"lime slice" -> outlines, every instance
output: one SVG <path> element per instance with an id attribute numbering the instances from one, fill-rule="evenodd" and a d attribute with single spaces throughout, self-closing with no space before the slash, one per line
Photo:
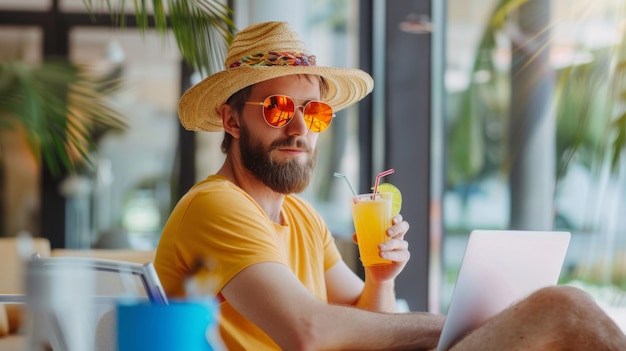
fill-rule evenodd
<path id="1" fill-rule="evenodd" d="M 400 213 L 401 208 L 402 204 L 402 196 L 400 190 L 394 185 L 390 183 L 381 183 L 378 187 L 378 192 L 383 193 L 393 193 L 392 202 L 392 216 L 395 216 Z"/>

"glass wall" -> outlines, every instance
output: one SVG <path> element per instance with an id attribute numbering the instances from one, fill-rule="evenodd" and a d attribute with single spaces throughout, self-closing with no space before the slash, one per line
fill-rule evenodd
<path id="1" fill-rule="evenodd" d="M 43 32 L 40 27 L 0 30 L 3 58 L 13 50 L 20 51 L 21 59 L 26 60 L 34 55 L 41 59 L 45 41 L 48 54 L 68 56 L 70 61 L 88 68 L 90 73 L 98 77 L 119 79 L 121 89 L 109 98 L 111 106 L 122 114 L 127 126 L 121 130 L 97 130 L 94 136 L 97 148 L 91 150 L 92 165 L 61 180 L 61 184 L 50 184 L 54 189 L 45 189 L 55 203 L 66 210 L 48 216 L 60 219 L 54 235 L 66 238 L 56 244 L 68 248 L 115 247 L 153 248 L 173 205 L 177 200 L 170 190 L 176 187 L 177 162 L 179 123 L 177 117 L 177 105 L 181 92 L 181 60 L 173 37 L 163 40 L 152 30 L 142 33 L 132 26 L 122 29 L 106 24 L 85 24 L 88 19 L 85 4 L 80 0 L 60 0 L 57 4 L 66 24 L 58 30 Z M 288 6 L 276 7 L 274 1 L 229 1 L 234 7 L 237 27 L 241 28 L 253 22 L 272 20 L 288 21 L 299 32 L 309 48 L 317 57 L 317 64 L 340 67 L 358 67 L 358 1 L 294 1 Z M 352 232 L 349 202 L 350 190 L 341 179 L 333 177 L 333 172 L 343 172 L 358 187 L 359 160 L 357 111 L 355 107 L 339 112 L 330 130 L 320 136 L 320 150 L 317 170 L 310 188 L 303 195 L 319 208 L 334 233 L 349 238 Z M 196 181 L 218 170 L 224 160 L 220 150 L 222 133 L 194 133 L 196 149 L 195 153 Z M 40 201 L 39 177 L 35 177 L 28 188 L 35 196 L 29 205 L 37 211 Z M 43 5 L 27 7 L 43 17 L 54 15 L 45 11 L 52 1 L 26 1 Z M 2 5 L 2 9 L 23 9 L 23 2 L 11 1 Z M 30 222 L 38 225 L 41 219 L 34 213 Z M 125 3 L 128 13 L 132 15 L 132 6 Z M 95 11 L 106 13 L 106 9 L 96 6 Z M 194 75 L 192 83 L 203 78 Z M 13 223 L 2 223 L 3 228 Z M 17 206 L 8 203 L 5 208 Z"/>
<path id="2" fill-rule="evenodd" d="M 443 203 L 444 225 L 442 310 L 446 309 L 469 232 L 473 229 L 507 229 L 566 230 L 572 232 L 572 239 L 561 278 L 561 282 L 583 286 L 609 308 L 619 308 L 626 285 L 625 253 L 626 231 L 626 169 L 624 148 L 626 129 L 626 3 L 622 0 L 580 1 L 575 0 L 543 1 L 449 0 L 447 5 L 445 86 L 447 106 L 446 127 L 446 179 Z"/>
<path id="3" fill-rule="evenodd" d="M 172 200 L 170 191 L 178 140 L 177 104 L 180 93 L 180 56 L 172 35 L 165 40 L 154 31 L 148 31 L 142 35 L 137 29 L 116 30 L 105 28 L 75 27 L 70 34 L 70 61 L 89 67 L 93 74 L 103 77 L 119 79 L 121 87 L 110 99 L 111 106 L 122 114 L 127 125 L 125 129 L 103 131 L 97 135 L 97 151 L 93 156 L 94 169 L 88 180 L 93 216 L 88 230 L 76 228 L 77 233 L 73 235 L 71 225 L 67 229 L 69 237 L 88 232 L 92 238 L 80 239 L 79 246 L 124 247 L 147 249 L 154 248 L 172 205 Z M 67 194 L 69 206 L 80 194 Z"/>
<path id="4" fill-rule="evenodd" d="M 39 220 L 41 199 L 40 194 L 40 165 L 31 147 L 26 140 L 24 130 L 9 128 L 0 128 L 0 236 L 13 236 L 24 230 L 38 236 L 40 229 Z M 0 61 L 7 63 L 21 61 L 28 65 L 39 64 L 42 60 L 42 32 L 40 28 L 25 26 L 18 27 L 8 26 L 0 26 Z M 0 118 L 4 123 L 11 119 Z"/>
<path id="5" fill-rule="evenodd" d="M 153 248 L 172 205 L 172 184 L 176 184 L 175 157 L 178 151 L 178 133 L 177 104 L 181 88 L 181 58 L 173 36 L 157 34 L 155 30 L 141 32 L 131 23 L 120 29 L 106 20 L 98 24 L 88 13 L 83 1 L 12 1 L 1 2 L 2 22 L 17 25 L 0 27 L 1 59 L 8 77 L 23 75 L 30 79 L 50 84 L 43 89 L 51 90 L 52 82 L 73 79 L 68 72 L 54 68 L 32 73 L 45 56 L 62 62 L 66 58 L 82 70 L 75 86 L 81 93 L 68 95 L 67 100 L 78 101 L 77 108 L 70 104 L 49 107 L 52 112 L 69 106 L 71 113 L 66 113 L 68 130 L 75 131 L 83 127 L 81 108 L 89 103 L 90 85 L 83 90 L 81 85 L 98 79 L 108 81 L 99 93 L 107 98 L 106 107 L 118 112 L 126 127 L 102 127 L 108 123 L 85 126 L 85 130 L 67 134 L 64 139 L 82 144 L 66 148 L 70 158 L 78 165 L 72 172 L 55 172 L 41 166 L 36 145 L 40 139 L 49 137 L 42 132 L 31 140 L 32 150 L 28 150 L 27 139 L 17 130 L 2 128 L 0 142 L 0 176 L 3 186 L 0 214 L 0 230 L 2 235 L 11 236 L 22 230 L 49 238 L 53 247 L 78 248 Z M 21 97 L 23 85 L 31 84 L 29 79 L 16 79 L 14 91 Z M 54 99 L 56 94 L 50 94 L 51 100 L 62 105 L 63 99 Z M 54 140 L 57 151 L 62 149 L 61 140 Z M 50 144 L 42 143 L 44 151 L 54 149 Z M 96 12 L 109 12 L 103 7 L 97 7 Z M 97 106 L 90 106 L 90 112 L 98 112 Z M 52 125 L 50 134 L 55 135 L 56 125 Z M 116 85 L 115 94 L 109 94 Z M 13 67 L 12 62 L 23 66 Z M 34 78 L 28 75 L 40 74 Z"/>

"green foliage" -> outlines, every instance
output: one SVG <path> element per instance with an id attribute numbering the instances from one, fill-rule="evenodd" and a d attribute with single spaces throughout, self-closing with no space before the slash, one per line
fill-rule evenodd
<path id="1" fill-rule="evenodd" d="M 509 13 L 523 4 L 526 0 L 500 0 L 491 13 L 490 20 L 483 32 L 475 56 L 467 90 L 463 93 L 458 110 L 452 113 L 457 115 L 449 127 L 449 135 L 448 184 L 455 184 L 461 182 L 470 183 L 483 172 L 496 168 L 501 162 L 503 137 L 509 101 L 508 93 L 510 89 L 507 85 L 509 80 L 508 76 L 503 76 L 506 72 L 501 72 L 496 69 L 492 56 L 496 48 L 496 36 L 498 32 L 504 25 Z"/>
<path id="2" fill-rule="evenodd" d="M 554 104 L 557 121 L 557 179 L 561 179 L 567 172 L 572 160 L 585 166 L 592 172 L 598 172 L 606 163 L 606 154 L 610 155 L 611 169 L 615 172 L 618 168 L 621 154 L 626 143 L 626 39 L 622 41 L 619 45 L 590 51 L 586 48 L 573 48 L 590 52 L 592 58 L 591 62 L 572 65 L 557 72 L 557 80 L 554 91 Z M 470 183 L 482 174 L 503 170 L 507 172 L 510 159 L 515 156 L 506 153 L 510 83 L 510 71 L 501 72 L 495 65 L 493 58 L 497 49 L 496 36 L 507 32 L 506 23 L 528 0 L 499 0 L 492 11 L 476 51 L 468 88 L 463 92 L 457 109 L 451 111 L 449 130 L 448 180 L 449 187 L 461 183 Z M 622 27 L 621 37 L 626 38 L 626 27 Z"/>
<path id="3" fill-rule="evenodd" d="M 232 17 L 233 11 L 219 0 L 154 0 L 150 1 L 142 0 L 133 0 L 134 10 L 138 28 L 142 32 L 149 28 L 151 15 L 154 20 L 154 26 L 163 36 L 170 28 L 176 39 L 177 45 L 184 60 L 195 70 L 205 75 L 219 71 L 223 68 L 226 50 L 233 38 L 233 33 L 236 29 Z M 113 18 L 119 27 L 125 27 L 125 9 L 126 0 L 83 0 L 87 9 L 92 15 L 95 11 L 94 2 L 105 5 L 107 11 Z"/>
<path id="4" fill-rule="evenodd" d="M 53 174 L 58 174 L 62 168 L 68 170 L 75 169 L 75 159 L 85 159 L 91 147 L 93 147 L 91 133 L 98 128 L 112 128 L 119 129 L 124 127 L 121 116 L 107 105 L 106 96 L 116 90 L 118 83 L 89 76 L 84 68 L 61 61 L 49 61 L 37 66 L 30 66 L 22 62 L 0 62 L 0 128 L 14 128 L 17 124 L 22 125 L 31 148 L 35 154 L 43 159 Z"/>
<path id="5" fill-rule="evenodd" d="M 124 129 L 123 118 L 110 106 L 107 97 L 119 87 L 119 82 L 89 76 L 86 69 L 65 61 L 49 61 L 37 66 L 30 66 L 21 62 L 0 62 L 0 128 L 5 129 L 21 125 L 25 131 L 28 141 L 37 157 L 42 159 L 53 175 L 63 171 L 74 171 L 83 164 L 77 161 L 88 160 L 87 155 L 95 147 L 94 138 L 101 130 Z M 169 28 L 173 32 L 183 59 L 194 69 L 204 74 L 221 71 L 227 46 L 231 42 L 235 28 L 231 19 L 232 10 L 217 0 L 154 0 L 150 2 L 143 0 L 132 0 L 139 31 L 143 32 L 152 25 L 148 19 L 153 18 L 153 25 L 164 38 Z M 95 3 L 102 5 L 113 18 L 116 26 L 125 27 L 125 0 L 83 0 L 94 21 Z"/>
<path id="6" fill-rule="evenodd" d="M 615 131 L 615 137 L 612 144 L 612 148 L 611 169 L 615 172 L 618 168 L 621 152 L 626 145 L 626 39 L 622 43 L 620 50 L 619 61 L 616 67 L 612 84 L 612 91 L 614 92 L 615 104 L 615 112 L 618 117 L 612 122 L 611 129 Z M 623 38 L 626 38 L 626 27 L 624 28 Z"/>
<path id="7" fill-rule="evenodd" d="M 606 126 L 610 121 L 610 97 L 608 93 L 609 73 L 607 67 L 606 51 L 597 53 L 595 62 L 566 67 L 560 72 L 555 91 L 557 126 L 556 151 L 559 158 L 557 168 L 557 179 L 562 178 L 573 160 L 591 170 L 594 168 L 594 164 L 601 160 L 606 150 L 605 140 L 607 131 Z"/>
<path id="8" fill-rule="evenodd" d="M 597 174 L 606 161 L 605 154 L 609 156 L 611 172 L 617 172 L 621 155 L 626 142 L 626 40 L 623 40 L 619 45 L 591 52 L 594 60 L 589 63 L 570 67 L 561 72 L 557 88 L 558 115 L 557 136 L 557 153 L 560 157 L 557 178 L 564 176 L 571 161 L 575 160 Z M 626 38 L 626 28 L 621 37 Z"/>

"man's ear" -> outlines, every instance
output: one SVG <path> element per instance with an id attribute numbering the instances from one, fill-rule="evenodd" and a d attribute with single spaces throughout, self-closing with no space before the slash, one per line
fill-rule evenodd
<path id="1" fill-rule="evenodd" d="M 237 112 L 233 110 L 231 106 L 227 104 L 223 104 L 220 109 L 224 130 L 235 138 L 239 138 L 240 133 L 240 129 L 239 116 Z"/>

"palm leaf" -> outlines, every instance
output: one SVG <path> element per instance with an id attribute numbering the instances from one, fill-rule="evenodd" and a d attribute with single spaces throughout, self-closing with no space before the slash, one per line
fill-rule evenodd
<path id="1" fill-rule="evenodd" d="M 564 175 L 571 160 L 575 157 L 577 162 L 585 166 L 591 171 L 599 175 L 602 170 L 607 152 L 610 160 L 610 170 L 617 173 L 622 151 L 626 145 L 626 113 L 624 107 L 626 103 L 626 41 L 622 41 L 620 45 L 592 52 L 595 60 L 591 63 L 574 67 L 563 72 L 557 86 L 558 116 L 558 125 L 557 152 L 561 156 L 558 173 L 559 178 Z"/>
<path id="2" fill-rule="evenodd" d="M 18 62 L 0 62 L 0 128 L 13 128 L 20 124 L 25 131 L 27 139 L 35 155 L 43 160 L 53 174 L 59 174 L 60 170 L 74 171 L 94 147 L 94 134 L 98 129 L 123 128 L 122 117 L 108 105 L 106 97 L 117 89 L 119 82 L 99 79 L 89 76 L 86 69 L 66 62 L 53 61 L 34 67 Z M 184 60 L 194 69 L 204 74 L 219 71 L 223 63 L 227 45 L 231 42 L 235 28 L 231 18 L 233 12 L 219 1 L 211 0 L 155 0 L 149 2 L 143 0 L 133 0 L 137 27 L 142 32 L 149 28 L 151 17 L 157 31 L 164 37 L 170 27 L 176 38 L 178 47 Z M 125 27 L 125 0 L 84 0 L 84 4 L 94 20 L 95 3 L 99 3 L 112 17 L 116 26 Z"/>
<path id="3" fill-rule="evenodd" d="M 617 169 L 621 152 L 626 145 L 626 126 L 623 115 L 626 102 L 626 41 L 622 41 L 621 48 L 610 48 L 593 51 L 594 62 L 566 68 L 559 72 L 554 99 L 557 117 L 557 180 L 565 175 L 572 160 L 584 165 L 591 171 L 597 171 L 601 168 L 605 153 L 610 150 L 613 172 Z M 511 160 L 504 156 L 502 145 L 505 145 L 507 110 L 508 100 L 502 94 L 507 90 L 500 85 L 507 82 L 509 78 L 499 79 L 492 58 L 497 31 L 504 26 L 509 15 L 525 4 L 528 0 L 499 0 L 492 12 L 487 26 L 484 30 L 476 52 L 467 90 L 463 93 L 457 114 L 450 127 L 449 141 L 448 181 L 450 185 L 459 182 L 470 182 L 481 174 L 489 172 L 499 163 L 505 172 L 509 170 Z M 490 78 L 485 81 L 476 81 L 477 73 Z M 493 99 L 499 95 L 500 103 Z M 485 131 L 489 123 L 490 134 Z M 619 62 L 614 68 L 611 62 Z"/>
<path id="4" fill-rule="evenodd" d="M 602 156 L 606 150 L 606 138 L 607 126 L 610 122 L 610 114 L 611 98 L 608 94 L 610 75 L 607 62 L 608 54 L 605 49 L 595 53 L 595 61 L 588 63 L 568 67 L 559 72 L 558 79 L 555 89 L 555 94 L 557 125 L 556 152 L 558 156 L 557 165 L 557 179 L 563 178 L 573 160 L 593 172 L 597 165 L 601 165 Z"/>
<path id="5" fill-rule="evenodd" d="M 612 128 L 616 131 L 616 136 L 612 146 L 612 158 L 611 168 L 613 172 L 617 172 L 621 153 L 626 146 L 626 26 L 622 26 L 622 30 L 621 37 L 624 38 L 616 50 L 617 62 L 611 85 L 611 90 L 614 96 L 614 106 L 616 110 L 616 115 L 618 116 L 612 124 Z"/>
<path id="6" fill-rule="evenodd" d="M 508 89 L 503 85 L 507 80 L 500 77 L 491 55 L 496 47 L 496 39 L 497 31 L 505 24 L 504 20 L 512 12 L 524 4 L 527 0 L 499 0 L 492 11 L 489 22 L 482 35 L 474 59 L 469 85 L 461 98 L 457 120 L 450 126 L 449 139 L 448 183 L 465 182 L 469 183 L 483 172 L 496 169 L 502 157 L 502 138 L 506 121 L 506 108 L 508 104 L 506 93 Z M 488 122 L 492 126 L 499 126 L 500 133 L 487 133 L 484 128 Z M 477 77 L 488 77 L 478 81 Z"/>
<path id="7" fill-rule="evenodd" d="M 626 112 L 614 121 L 612 127 L 616 130 L 617 134 L 612 146 L 611 168 L 614 172 L 618 169 L 621 153 L 624 148 L 626 144 Z"/>
<path id="8" fill-rule="evenodd" d="M 151 9 L 145 0 L 133 0 L 136 22 L 140 31 L 145 31 L 150 26 L 149 19 L 151 15 L 154 20 L 154 25 L 158 32 L 164 35 L 170 27 L 176 39 L 178 48 L 184 60 L 194 69 L 204 75 L 216 72 L 222 69 L 226 50 L 232 39 L 236 28 L 232 19 L 232 10 L 221 2 L 217 0 L 166 0 L 164 5 L 163 0 L 151 0 Z M 93 14 L 95 10 L 94 2 L 104 5 L 108 13 L 115 19 L 115 23 L 121 27 L 125 26 L 125 0 L 83 0 L 89 12 Z"/>
<path id="9" fill-rule="evenodd" d="M 117 84 L 88 75 L 86 68 L 59 61 L 49 61 L 37 66 L 30 66 L 22 62 L 0 62 L 0 128 L 12 128 L 22 125 L 28 142 L 36 156 L 43 159 L 53 174 L 57 174 L 63 169 L 72 171 L 83 161 L 88 161 L 87 154 L 93 147 L 91 132 L 97 128 L 109 128 L 120 129 L 124 127 L 121 116 L 108 106 L 107 95 L 116 91 Z M 108 87 L 105 92 L 100 89 L 104 86 Z"/>

